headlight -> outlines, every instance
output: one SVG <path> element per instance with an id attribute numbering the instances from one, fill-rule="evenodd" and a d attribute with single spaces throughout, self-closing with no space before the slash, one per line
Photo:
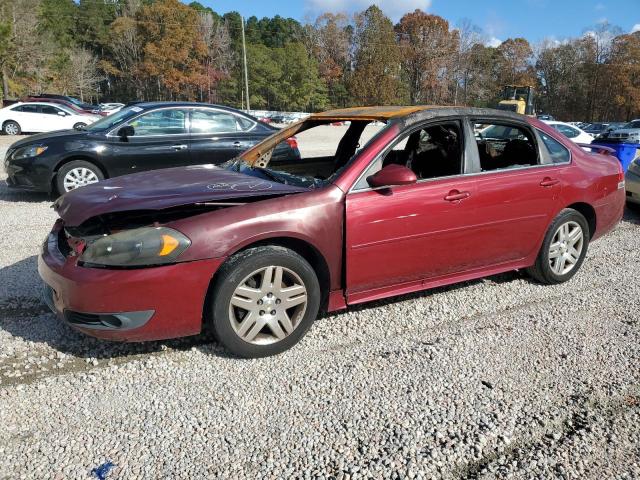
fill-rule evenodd
<path id="1" fill-rule="evenodd" d="M 48 147 L 44 145 L 34 145 L 30 146 L 24 147 L 18 149 L 13 153 L 12 158 L 16 160 L 34 157 L 41 155 L 45 151 L 46 151 Z"/>
<path id="2" fill-rule="evenodd" d="M 190 246 L 191 242 L 186 236 L 175 230 L 164 227 L 145 227 L 126 231 L 102 237 L 88 244 L 79 259 L 87 266 L 93 265 L 122 267 L 137 266 L 151 266 L 172 263 Z"/>
<path id="3" fill-rule="evenodd" d="M 628 168 L 631 172 L 639 176 L 640 176 L 640 164 L 638 163 L 640 159 L 635 159 L 637 160 L 632 161 Z"/>

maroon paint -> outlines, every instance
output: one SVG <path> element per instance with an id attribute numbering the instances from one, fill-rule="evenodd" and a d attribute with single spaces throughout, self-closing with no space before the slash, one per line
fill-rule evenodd
<path id="1" fill-rule="evenodd" d="M 375 188 L 380 187 L 387 187 L 415 184 L 417 180 L 416 174 L 410 169 L 404 166 L 392 164 L 385 167 L 367 179 L 370 186 Z"/>
<path id="2" fill-rule="evenodd" d="M 352 304 L 485 276 L 533 264 L 549 222 L 565 207 L 579 202 L 592 206 L 596 213 L 595 239 L 612 229 L 622 216 L 625 194 L 619 186 L 623 172 L 615 157 L 589 154 L 534 118 L 529 122 L 566 146 L 572 152 L 572 164 L 531 167 L 527 169 L 466 175 L 377 190 L 347 193 L 376 155 L 398 136 L 398 124 L 392 124 L 369 143 L 332 186 L 300 193 L 298 189 L 277 184 L 258 189 L 261 195 L 268 191 L 280 196 L 241 206 L 210 212 L 168 223 L 193 241 L 177 265 L 135 270 L 109 270 L 78 267 L 73 259 L 63 259 L 52 244 L 39 260 L 39 271 L 44 280 L 61 293 L 56 307 L 96 313 L 153 309 L 157 312 L 147 325 L 135 331 L 86 331 L 92 335 L 121 340 L 146 340 L 194 334 L 201 330 L 205 293 L 213 274 L 229 255 L 257 242 L 276 242 L 291 238 L 310 244 L 325 261 L 330 275 L 329 311 Z M 236 182 L 245 182 L 245 177 L 216 170 L 190 168 L 138 174 L 84 188 L 64 196 L 57 207 L 66 223 L 75 224 L 100 213 L 148 208 L 163 208 L 200 201 L 210 201 L 252 195 L 252 187 L 238 195 Z M 215 182 L 228 184 L 223 189 L 212 191 L 205 186 Z"/>
<path id="3" fill-rule="evenodd" d="M 300 188 L 260 179 L 240 173 L 224 170 L 211 165 L 188 166 L 165 169 L 161 172 L 151 171 L 117 177 L 86 188 L 73 190 L 60 197 L 54 205 L 57 212 L 67 225 L 76 226 L 88 219 L 106 213 L 136 210 L 155 210 L 201 202 L 211 202 L 259 196 L 281 195 L 287 193 L 307 192 L 307 188 Z"/>

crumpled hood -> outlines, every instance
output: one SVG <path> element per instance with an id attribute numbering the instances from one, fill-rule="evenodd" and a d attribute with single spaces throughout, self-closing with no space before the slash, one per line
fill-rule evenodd
<path id="1" fill-rule="evenodd" d="M 156 210 L 203 202 L 214 202 L 260 196 L 274 196 L 309 191 L 303 187 L 296 187 L 253 177 L 248 175 L 219 168 L 213 165 L 196 165 L 198 166 L 180 167 L 137 173 L 114 178 L 68 192 L 56 200 L 53 207 L 68 226 L 78 226 L 90 218 L 107 213 L 138 210 Z"/>

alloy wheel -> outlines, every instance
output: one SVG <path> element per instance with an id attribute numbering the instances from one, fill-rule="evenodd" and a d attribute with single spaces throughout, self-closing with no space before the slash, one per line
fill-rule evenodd
<path id="1" fill-rule="evenodd" d="M 229 319 L 236 334 L 246 342 L 257 345 L 266 345 L 278 342 L 289 336 L 298 326 L 303 319 L 307 306 L 307 290 L 302 280 L 293 270 L 280 266 L 267 266 L 255 271 L 245 278 L 236 288 L 231 298 L 229 306 Z"/>
<path id="2" fill-rule="evenodd" d="M 18 125 L 12 122 L 11 123 L 7 123 L 4 128 L 6 134 L 11 135 L 17 135 L 19 131 Z"/>
<path id="3" fill-rule="evenodd" d="M 96 183 L 100 180 L 94 171 L 84 167 L 70 169 L 65 176 L 63 182 L 65 192 L 90 184 Z"/>
<path id="4" fill-rule="evenodd" d="M 579 260 L 584 246 L 584 233 L 582 228 L 576 221 L 571 221 L 561 224 L 554 234 L 549 249 L 549 264 L 552 271 L 557 275 L 564 275 L 570 272 L 575 266 Z"/>

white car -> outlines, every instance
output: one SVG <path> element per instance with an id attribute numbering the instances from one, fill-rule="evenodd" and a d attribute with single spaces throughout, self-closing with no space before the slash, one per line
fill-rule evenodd
<path id="1" fill-rule="evenodd" d="M 74 128 L 79 129 L 96 121 L 102 117 L 95 115 L 79 114 L 63 105 L 43 102 L 18 102 L 7 107 L 0 109 L 0 125 L 3 133 L 9 135 L 18 135 L 23 132 L 36 133 L 70 129 Z"/>
<path id="2" fill-rule="evenodd" d="M 570 139 L 576 143 L 591 144 L 594 138 L 593 136 L 576 126 L 566 123 L 558 121 L 545 121 L 545 123 L 549 125 L 556 130 L 563 134 Z"/>
<path id="3" fill-rule="evenodd" d="M 108 116 L 120 110 L 126 105 L 122 103 L 100 103 L 102 104 L 99 104 L 101 112 L 106 112 Z"/>

